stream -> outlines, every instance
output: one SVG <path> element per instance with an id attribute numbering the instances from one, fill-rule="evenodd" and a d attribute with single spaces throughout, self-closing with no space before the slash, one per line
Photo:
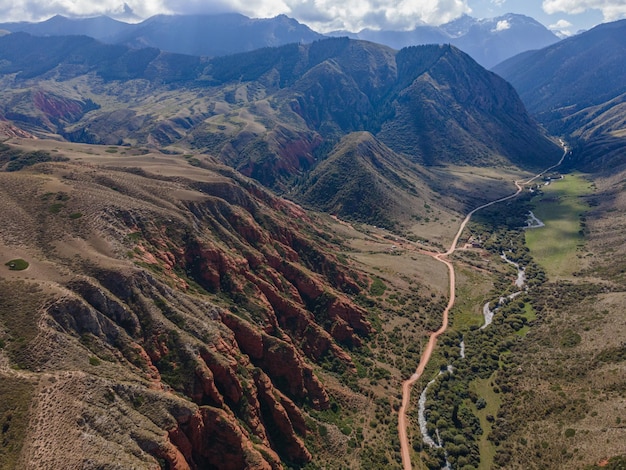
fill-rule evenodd
<path id="1" fill-rule="evenodd" d="M 437 429 L 435 430 L 437 441 L 428 433 L 427 420 L 425 415 L 426 409 L 427 393 L 429 388 L 437 379 L 441 375 L 445 373 L 452 374 L 454 370 L 453 366 L 449 364 L 445 370 L 440 370 L 438 376 L 427 383 L 419 397 L 418 406 L 418 421 L 419 427 L 424 443 L 431 447 L 442 448 L 443 446 Z M 513 299 L 522 293 L 526 281 L 525 269 L 515 262 L 509 259 L 504 252 L 500 256 L 505 262 L 514 266 L 517 270 L 517 276 L 515 284 L 520 290 L 505 297 L 500 297 L 498 304 L 492 311 L 490 308 L 490 301 L 483 306 L 484 323 L 479 329 L 483 329 L 490 325 L 500 305 L 504 304 L 508 300 Z M 459 344 L 459 350 L 460 358 L 465 359 L 465 343 L 462 337 Z M 453 470 L 446 456 L 446 463 L 442 470 Z"/>
<path id="2" fill-rule="evenodd" d="M 443 448 L 443 445 L 437 428 L 435 431 L 437 442 L 429 435 L 427 427 L 427 420 L 425 414 L 426 408 L 427 392 L 430 386 L 435 382 L 437 378 L 434 378 L 425 386 L 420 396 L 418 403 L 418 424 L 425 444 L 431 447 Z M 446 464 L 441 470 L 453 470 L 448 460 L 448 455 L 444 448 L 445 459 Z M 446 370 L 440 370 L 438 376 L 447 373 L 453 374 L 453 365 L 448 365 Z M 461 346 L 463 353 L 462 357 L 464 357 L 464 342 L 461 340 Z"/>
<path id="3" fill-rule="evenodd" d="M 479 329 L 484 329 L 492 323 L 494 315 L 497 312 L 498 308 L 508 300 L 511 300 L 518 296 L 522 293 L 526 278 L 525 273 L 525 269 L 518 264 L 508 259 L 504 251 L 501 255 L 502 259 L 509 264 L 513 265 L 517 270 L 517 277 L 515 284 L 520 290 L 505 297 L 500 297 L 496 307 L 492 311 L 490 307 L 490 302 L 487 302 L 483 307 L 484 324 Z"/>
<path id="4" fill-rule="evenodd" d="M 532 211 L 529 211 L 528 216 L 527 226 L 523 228 L 527 229 L 532 228 L 538 228 L 543 227 L 546 225 L 539 219 L 538 219 Z"/>

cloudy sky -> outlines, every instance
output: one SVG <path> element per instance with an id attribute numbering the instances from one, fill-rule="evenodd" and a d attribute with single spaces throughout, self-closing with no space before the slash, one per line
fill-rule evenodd
<path id="1" fill-rule="evenodd" d="M 233 11 L 252 17 L 272 17 L 282 13 L 292 17 L 320 32 L 342 29 L 353 31 L 358 31 L 366 27 L 378 29 L 410 29 L 420 23 L 441 24 L 466 14 L 479 18 L 490 18 L 509 12 L 526 14 L 533 17 L 552 29 L 572 33 L 591 27 L 598 23 L 626 18 L 626 0 L 0 0 L 0 22 L 15 21 L 40 21 L 56 14 L 68 16 L 94 16 L 104 14 L 119 18 L 132 13 L 137 20 L 161 13 L 174 14 L 209 13 Z"/>

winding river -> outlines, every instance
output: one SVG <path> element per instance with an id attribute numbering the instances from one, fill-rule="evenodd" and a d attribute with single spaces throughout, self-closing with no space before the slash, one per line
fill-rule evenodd
<path id="1" fill-rule="evenodd" d="M 522 293 L 526 278 L 525 269 L 518 264 L 508 259 L 505 253 L 502 253 L 501 258 L 506 262 L 514 266 L 517 270 L 517 277 L 515 284 L 520 290 L 505 297 L 500 297 L 496 307 L 492 311 L 490 308 L 490 302 L 487 302 L 483 307 L 484 324 L 479 329 L 484 329 L 492 323 L 494 315 L 500 306 L 506 302 L 506 300 L 511 300 L 518 296 Z"/>

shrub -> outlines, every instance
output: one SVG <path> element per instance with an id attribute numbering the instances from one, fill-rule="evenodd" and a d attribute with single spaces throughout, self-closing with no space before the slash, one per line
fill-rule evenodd
<path id="1" fill-rule="evenodd" d="M 374 296 L 379 296 L 383 295 L 387 288 L 383 281 L 379 278 L 375 277 L 370 288 L 370 294 Z"/>
<path id="2" fill-rule="evenodd" d="M 9 270 L 19 271 L 28 268 L 29 264 L 28 262 L 22 259 L 14 259 L 9 261 L 4 265 L 9 267 Z"/>

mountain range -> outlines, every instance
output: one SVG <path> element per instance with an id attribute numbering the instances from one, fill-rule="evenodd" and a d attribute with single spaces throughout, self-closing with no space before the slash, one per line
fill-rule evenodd
<path id="1" fill-rule="evenodd" d="M 540 23 L 528 16 L 510 13 L 499 17 L 484 19 L 478 19 L 466 15 L 437 27 L 426 25 L 420 25 L 409 31 L 391 31 L 366 29 L 356 33 L 343 32 L 331 33 L 335 35 L 346 35 L 353 38 L 362 39 L 384 44 L 397 49 L 413 45 L 426 44 L 452 44 L 468 54 L 484 67 L 490 68 L 506 59 L 525 51 L 539 49 L 557 42 L 561 39 Z"/>
<path id="2" fill-rule="evenodd" d="M 199 56 L 214 56 L 245 52 L 264 47 L 278 46 L 290 43 L 308 43 L 325 37 L 285 15 L 264 19 L 254 19 L 238 14 L 221 14 L 217 15 L 158 15 L 135 24 L 121 22 L 107 17 L 81 18 L 68 18 L 58 15 L 39 23 L 0 23 L 0 29 L 12 32 L 26 32 L 36 36 L 87 35 L 105 43 L 123 45 L 135 48 L 154 47 L 164 51 Z M 410 31 L 365 30 L 355 33 L 344 31 L 332 32 L 327 36 L 343 36 L 375 42 L 397 49 L 415 45 L 434 44 L 452 44 L 470 55 L 483 66 L 488 68 L 523 51 L 542 48 L 559 40 L 557 36 L 535 20 L 524 15 L 508 14 L 497 18 L 477 19 L 466 15 L 439 27 L 420 25 Z"/>
<path id="3" fill-rule="evenodd" d="M 397 51 L 377 44 L 345 38 L 326 39 L 306 45 L 296 44 L 210 59 L 160 52 L 156 49 L 132 49 L 122 46 L 105 45 L 84 36 L 39 38 L 18 32 L 0 38 L 0 73 L 4 81 L 0 114 L 17 126 L 37 136 L 55 135 L 71 141 L 108 145 L 151 145 L 182 152 L 188 149 L 209 154 L 277 191 L 290 191 L 295 198 L 306 192 L 311 201 L 308 172 L 334 152 L 334 147 L 353 132 L 366 132 L 408 163 L 430 166 L 449 164 L 543 166 L 558 159 L 560 150 L 529 117 L 512 87 L 453 46 L 417 46 Z"/>
<path id="4" fill-rule="evenodd" d="M 291 43 L 310 42 L 325 37 L 294 20 L 283 15 L 266 19 L 253 19 L 239 14 L 229 13 L 214 15 L 157 15 L 138 23 L 127 23 L 104 16 L 91 18 L 69 18 L 58 15 L 39 23 L 10 23 L 0 24 L 0 28 L 12 32 L 25 32 L 38 36 L 86 35 L 108 44 L 117 44 L 136 48 L 153 47 L 169 52 L 191 55 L 211 56 L 224 55 L 254 50 L 262 47 L 277 46 Z"/>
<path id="5" fill-rule="evenodd" d="M 401 468 L 397 415 L 403 382 L 414 373 L 428 335 L 441 328 L 442 313 L 455 292 L 458 297 L 422 381 L 435 379 L 426 396 L 427 431 L 440 438 L 441 448 L 421 443 L 415 392 L 408 417 L 412 458 L 430 468 L 619 468 L 623 467 L 624 309 L 626 302 L 624 163 L 624 22 L 615 22 L 505 62 L 491 72 L 452 44 L 411 46 L 400 49 L 351 38 L 325 38 L 215 57 L 104 43 L 86 35 L 40 36 L 18 31 L 0 37 L 0 268 L 0 468 L 51 468 L 230 469 Z M 590 172 L 541 185 L 480 212 L 466 228 L 447 267 L 440 262 L 468 211 L 514 193 L 513 181 L 523 181 L 557 162 L 564 152 L 547 130 L 567 141 L 567 164 Z M 548 255 L 534 260 L 520 225 L 529 210 L 542 209 L 555 225 Z M 488 328 L 481 328 L 485 303 L 518 290 L 512 260 L 527 264 L 528 289 L 503 301 Z M 446 34 L 472 30 L 473 21 L 466 17 Z M 111 31 L 127 27 L 102 18 L 90 20 Z M 571 259 L 560 260 L 560 245 L 572 244 Z"/>

